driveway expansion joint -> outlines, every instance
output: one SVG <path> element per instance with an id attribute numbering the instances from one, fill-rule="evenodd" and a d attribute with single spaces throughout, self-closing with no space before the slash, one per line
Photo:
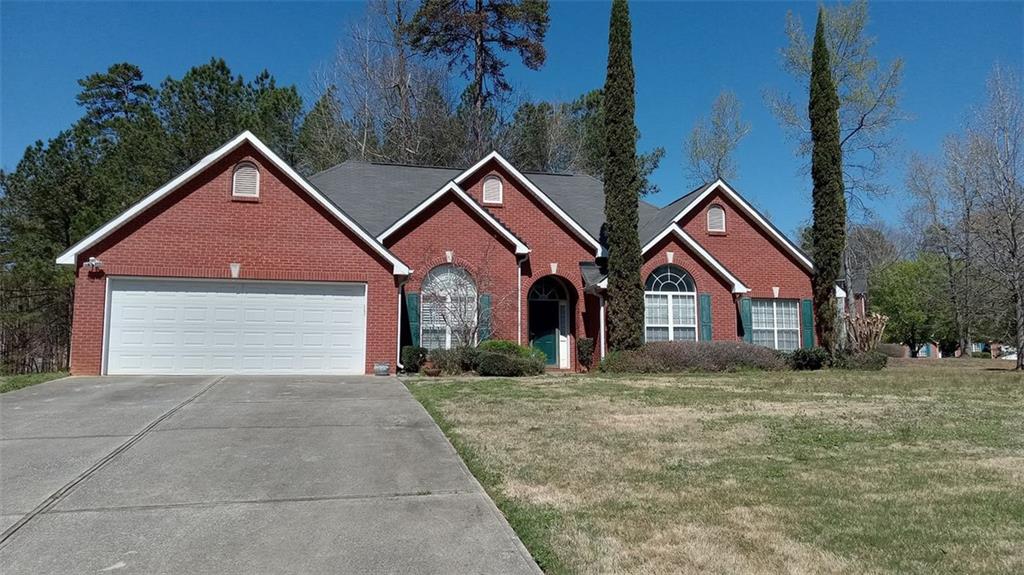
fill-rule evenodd
<path id="1" fill-rule="evenodd" d="M 77 486 L 83 482 L 119 455 L 130 448 L 144 437 L 147 433 L 179 410 L 198 398 L 219 382 L 223 380 L 223 376 L 215 379 L 191 396 L 155 419 L 144 428 L 91 466 L 71 481 L 53 493 L 35 508 L 0 534 L 0 548 L 3 548 L 15 533 L 40 514 L 45 512 L 61 500 Z"/>

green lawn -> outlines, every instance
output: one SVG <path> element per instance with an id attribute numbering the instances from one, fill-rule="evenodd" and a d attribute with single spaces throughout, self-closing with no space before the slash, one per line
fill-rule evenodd
<path id="1" fill-rule="evenodd" d="M 49 373 L 40 373 L 5 376 L 0 376 L 0 393 L 4 393 L 59 378 L 69 375 L 64 372 L 51 372 Z"/>
<path id="2" fill-rule="evenodd" d="M 1006 371 L 1009 361 L 905 361 L 882 372 L 795 372 L 653 377 L 551 376 L 518 380 L 416 378 L 406 383 L 415 396 L 428 408 L 547 573 L 1024 573 L 1024 374 Z"/>

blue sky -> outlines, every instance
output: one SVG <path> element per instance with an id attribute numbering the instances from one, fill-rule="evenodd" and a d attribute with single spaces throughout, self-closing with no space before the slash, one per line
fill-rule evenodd
<path id="1" fill-rule="evenodd" d="M 0 166 L 11 170 L 31 142 L 51 137 L 81 116 L 73 98 L 78 91 L 76 80 L 122 60 L 138 64 L 152 84 L 215 57 L 224 57 L 234 71 L 250 78 L 266 67 L 281 83 L 294 84 L 308 97 L 314 70 L 332 57 L 345 24 L 364 10 L 362 2 L 84 3 L 4 2 L 0 3 Z M 717 92 L 724 87 L 737 92 L 753 130 L 736 153 L 741 173 L 733 183 L 789 233 L 809 218 L 809 177 L 801 172 L 802 161 L 763 103 L 762 92 L 769 87 L 796 88 L 779 67 L 779 49 L 785 44 L 784 25 L 787 9 L 798 13 L 810 28 L 817 8 L 814 2 L 633 2 L 632 8 L 637 89 L 637 123 L 642 133 L 641 150 L 663 145 L 668 153 L 653 178 L 663 192 L 650 200 L 663 205 L 688 190 L 683 164 L 682 143 L 698 117 L 706 115 Z M 905 61 L 903 108 L 913 119 L 899 126 L 900 153 L 892 158 L 885 178 L 895 193 L 872 207 L 887 220 L 898 223 L 904 158 L 911 153 L 937 154 L 944 136 L 958 129 L 969 108 L 983 99 L 985 79 L 995 63 L 1018 70 L 1024 69 L 1024 2 L 876 2 L 871 5 L 870 33 L 877 38 L 876 53 L 884 63 L 901 56 Z M 609 3 L 552 2 L 547 65 L 535 73 L 513 62 L 508 73 L 517 89 L 535 98 L 568 99 L 604 83 Z"/>

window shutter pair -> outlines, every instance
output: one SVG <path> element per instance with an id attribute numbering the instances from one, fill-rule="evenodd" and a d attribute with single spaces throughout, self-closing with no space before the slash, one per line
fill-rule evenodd
<path id="1" fill-rule="evenodd" d="M 413 346 L 420 346 L 420 294 L 415 292 L 406 293 L 406 306 L 412 341 Z M 484 341 L 491 338 L 492 332 L 491 294 L 482 294 L 480 297 L 480 322 L 478 331 L 479 341 Z"/>
<path id="2" fill-rule="evenodd" d="M 804 299 L 801 303 L 801 317 L 802 339 L 802 347 L 806 349 L 814 347 L 813 312 L 813 305 L 812 300 Z"/>
<path id="3" fill-rule="evenodd" d="M 712 321 L 711 298 L 711 294 L 707 293 L 701 293 L 700 298 L 699 310 L 700 316 L 700 335 L 699 339 L 703 341 L 712 341 Z"/>

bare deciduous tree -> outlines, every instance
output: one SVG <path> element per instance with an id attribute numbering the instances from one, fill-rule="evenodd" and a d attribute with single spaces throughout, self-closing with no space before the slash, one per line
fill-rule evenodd
<path id="1" fill-rule="evenodd" d="M 899 108 L 899 89 L 902 79 L 903 61 L 899 58 L 883 68 L 872 52 L 876 39 L 867 34 L 868 5 L 866 0 L 856 0 L 852 3 L 826 7 L 826 36 L 831 58 L 831 67 L 840 100 L 840 122 L 844 175 L 848 205 L 866 212 L 865 198 L 884 194 L 885 190 L 878 177 L 895 144 L 892 128 L 905 117 Z M 770 91 L 765 94 L 766 103 L 797 144 L 800 155 L 809 156 L 811 148 L 810 130 L 803 100 L 796 101 L 788 94 L 778 91 Z M 806 94 L 811 71 L 811 42 L 805 33 L 801 19 L 790 11 L 785 22 L 788 44 L 782 51 L 783 68 L 802 84 L 801 94 Z"/>
<path id="2" fill-rule="evenodd" d="M 693 186 L 700 185 L 721 178 L 726 180 L 735 178 L 738 169 L 733 155 L 740 142 L 750 132 L 750 123 L 742 121 L 740 101 L 732 91 L 722 90 L 713 103 L 710 118 L 700 118 L 691 133 L 685 146 L 688 162 L 688 169 Z"/>

